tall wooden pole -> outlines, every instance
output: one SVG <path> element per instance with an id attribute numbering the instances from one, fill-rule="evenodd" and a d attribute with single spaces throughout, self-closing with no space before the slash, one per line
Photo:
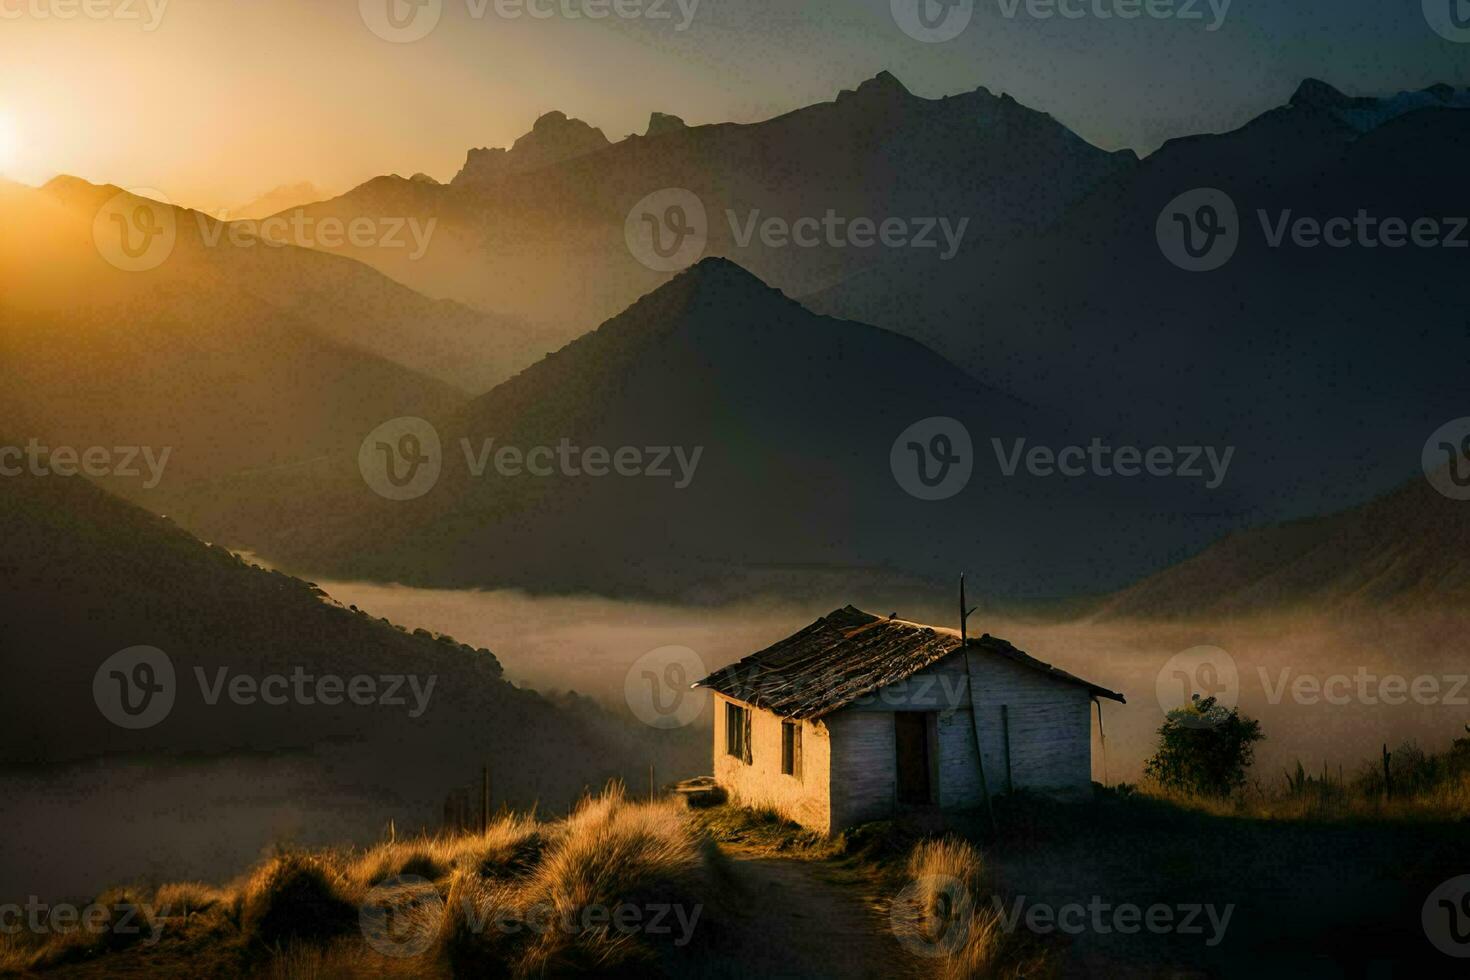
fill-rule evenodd
<path id="1" fill-rule="evenodd" d="M 983 755 L 983 747 L 980 729 L 980 716 L 975 679 L 968 650 L 967 623 L 968 615 L 975 610 L 966 606 L 964 575 L 961 572 L 959 585 L 960 591 L 960 628 L 962 644 L 960 651 L 965 660 L 972 711 L 972 725 L 976 745 L 981 789 L 993 835 L 998 830 L 987 780 Z"/>
<path id="2" fill-rule="evenodd" d="M 486 763 L 482 768 L 482 789 L 480 831 L 483 836 L 488 830 L 490 799 L 490 784 L 489 767 Z"/>

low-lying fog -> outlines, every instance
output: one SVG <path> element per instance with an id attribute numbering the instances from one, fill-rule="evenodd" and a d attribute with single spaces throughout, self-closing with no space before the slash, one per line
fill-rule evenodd
<path id="1" fill-rule="evenodd" d="M 1094 733 L 1094 778 L 1109 782 L 1138 780 L 1164 713 L 1162 701 L 1178 698 L 1180 672 L 1223 686 L 1236 677 L 1240 707 L 1264 725 L 1253 777 L 1270 786 L 1299 759 L 1309 771 L 1352 772 L 1410 737 L 1430 751 L 1442 750 L 1470 721 L 1463 636 L 1470 635 L 1466 614 L 1274 616 L 1201 623 L 1046 623 L 975 615 L 970 629 L 1006 638 L 1030 654 L 1128 696 L 1127 705 L 1105 701 L 1106 767 Z M 289 757 L 245 757 L 143 765 L 113 760 L 40 773 L 0 773 L 0 816 L 13 831 L 0 870 L 0 896 L 83 897 L 117 882 L 194 878 L 223 882 L 247 868 L 276 843 L 372 842 L 391 817 L 434 812 L 439 799 L 393 798 L 404 787 L 403 773 L 386 772 L 379 787 L 348 777 L 351 747 L 337 746 Z M 602 701 L 650 739 L 679 739 L 691 772 L 659 771 L 659 782 L 709 771 L 707 703 L 680 734 L 645 731 L 623 699 L 629 666 L 650 650 L 671 645 L 690 648 L 710 670 L 762 648 L 860 595 L 811 604 L 770 601 L 700 609 L 589 598 L 538 598 L 515 592 L 445 592 L 356 583 L 322 583 L 331 597 L 409 627 L 424 627 L 494 651 L 512 681 L 544 691 L 573 689 Z M 953 625 L 950 605 L 895 610 L 867 601 L 870 611 Z M 1201 646 L 1214 648 L 1203 665 L 1175 656 Z"/>
<path id="2" fill-rule="evenodd" d="M 1463 649 L 1470 613 L 1274 615 L 1207 622 L 1041 622 L 972 615 L 970 633 L 992 632 L 1038 658 L 1127 696 L 1127 705 L 1103 702 L 1108 781 L 1137 781 L 1164 717 L 1160 693 L 1174 705 L 1180 670 L 1214 687 L 1237 678 L 1238 702 L 1244 713 L 1260 720 L 1268 740 L 1258 746 L 1254 777 L 1271 783 L 1299 759 L 1310 772 L 1341 765 L 1345 774 L 1377 759 L 1381 747 L 1416 738 L 1427 751 L 1442 749 L 1470 723 L 1470 658 Z M 536 598 L 517 592 L 451 592 L 340 582 L 321 584 L 335 598 L 400 623 L 426 627 L 494 651 L 512 680 L 538 689 L 575 689 L 619 707 L 627 670 L 640 655 L 664 645 L 686 645 L 712 670 L 764 647 L 851 600 L 850 596 L 801 605 L 773 601 L 712 608 L 690 608 L 586 598 Z M 895 610 L 868 603 L 869 612 L 955 626 L 958 610 L 943 606 Z M 1095 778 L 1104 780 L 1102 752 L 1094 745 Z M 708 724 L 705 710 L 694 723 Z"/>

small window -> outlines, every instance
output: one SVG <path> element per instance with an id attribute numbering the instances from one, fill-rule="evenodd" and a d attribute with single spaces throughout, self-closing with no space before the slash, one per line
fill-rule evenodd
<path id="1" fill-rule="evenodd" d="M 802 730 L 800 722 L 782 721 L 782 773 L 791 775 L 800 781 L 802 774 Z"/>
<path id="2" fill-rule="evenodd" d="M 746 709 L 732 703 L 726 703 L 726 740 L 727 754 L 747 762 L 751 762 L 749 739 L 749 715 Z"/>

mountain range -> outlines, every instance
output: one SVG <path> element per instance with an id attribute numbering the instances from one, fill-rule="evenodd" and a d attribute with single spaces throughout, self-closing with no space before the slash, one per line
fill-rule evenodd
<path id="1" fill-rule="evenodd" d="M 452 182 L 386 177 L 278 217 L 304 223 L 411 220 L 436 229 L 418 263 L 401 249 L 270 247 L 252 236 L 273 234 L 169 207 L 179 240 L 157 271 L 125 274 L 101 260 L 94 219 L 119 190 L 61 177 L 41 189 L 0 188 L 0 258 L 20 285 L 7 293 L 0 405 L 18 432 L 70 443 L 174 446 L 168 480 L 148 502 L 206 538 L 257 552 L 298 573 L 447 585 L 707 599 L 852 581 L 922 588 L 985 556 L 979 589 L 1001 599 L 1109 593 L 1201 550 L 1224 533 L 1342 510 L 1405 484 L 1427 434 L 1464 411 L 1457 371 L 1470 353 L 1458 291 L 1464 253 L 1446 241 L 1440 248 L 1309 248 L 1271 239 L 1278 217 L 1415 216 L 1470 214 L 1455 168 L 1470 140 L 1466 93 L 1443 86 L 1381 99 L 1348 96 L 1316 80 L 1238 131 L 1176 139 L 1145 159 L 1091 147 L 1049 117 L 982 90 L 938 100 L 918 98 L 886 72 L 833 100 L 759 123 L 692 126 L 656 113 L 646 134 L 612 142 L 588 124 L 551 112 L 509 150 L 474 150 Z M 721 228 L 721 211 L 793 217 L 814 209 L 861 215 L 964 215 L 976 226 L 948 261 L 911 250 L 742 246 Z M 638 263 L 622 239 L 629 207 L 652 189 L 689 188 L 708 205 L 712 257 L 671 279 Z M 1220 482 L 1006 473 L 1012 447 L 1058 450 L 1095 444 L 1221 455 Z M 975 475 L 952 499 L 918 500 L 894 478 L 903 432 L 934 418 L 955 419 L 973 439 Z M 438 438 L 444 474 L 419 500 L 387 500 L 368 487 L 360 455 L 395 448 L 363 442 L 384 421 L 421 417 Z M 522 452 L 565 444 L 684 461 L 689 479 L 475 474 L 505 444 Z M 1236 253 L 1213 272 L 1176 268 L 1159 242 L 1169 204 L 1202 187 L 1221 191 L 1235 207 Z M 588 310 L 623 310 L 589 333 Z"/>
<path id="2" fill-rule="evenodd" d="M 338 249 L 425 293 L 532 320 L 570 340 L 591 325 L 613 315 L 668 277 L 639 263 L 624 242 L 625 222 L 636 203 L 661 190 L 679 188 L 696 196 L 704 212 L 705 254 L 730 258 L 790 295 L 806 294 L 895 260 L 891 249 L 864 247 L 765 248 L 759 236 L 744 240 L 752 221 L 823 218 L 829 210 L 842 219 L 967 219 L 963 248 L 1004 241 L 1045 227 L 1099 183 L 1136 165 L 1132 152 L 1107 153 L 1088 144 L 1050 117 L 983 89 L 938 99 L 916 97 L 887 71 L 828 101 L 756 123 L 688 126 L 675 117 L 653 113 L 646 133 L 609 143 L 601 131 L 559 112 L 546 114 L 508 150 L 472 149 L 458 175 L 447 185 L 388 176 L 373 179 L 341 196 L 299 209 L 309 218 L 411 216 L 436 220 L 441 230 L 423 259 L 410 263 L 403 255 L 345 245 Z M 937 249 L 925 251 L 928 263 L 940 262 Z"/>
<path id="3" fill-rule="evenodd" d="M 542 591 L 711 599 L 757 591 L 820 591 L 838 581 L 923 582 L 984 555 L 975 586 L 1001 596 L 1071 594 L 1101 580 L 1122 585 L 1181 549 L 1202 547 L 1223 526 L 1207 518 L 1179 528 L 1176 514 L 1201 509 L 1216 493 L 1201 480 L 1139 481 L 1038 476 L 1004 466 L 1017 441 L 1060 447 L 1075 434 L 1064 419 L 983 385 L 910 339 L 871 326 L 818 317 L 728 260 L 705 259 L 606 323 L 464 407 L 435 428 L 442 472 L 417 499 L 385 499 L 371 486 L 381 447 L 370 447 L 366 469 L 356 440 L 329 458 L 284 474 L 248 474 L 170 502 L 173 514 L 211 540 L 251 549 L 313 576 L 383 579 L 429 586 L 517 586 Z M 973 472 L 947 499 L 920 499 L 900 482 L 914 452 L 899 437 L 917 423 L 938 418 L 961 424 L 974 445 Z M 589 475 L 546 458 L 530 473 L 532 450 L 563 446 L 632 452 L 623 474 Z M 506 448 L 529 461 L 508 474 L 494 460 Z M 928 433 L 913 437 L 926 453 L 934 444 Z"/>
<path id="4" fill-rule="evenodd" d="M 1470 338 L 1459 288 L 1470 252 L 1470 190 L 1458 174 L 1470 151 L 1470 92 L 1442 87 L 1380 99 L 1350 97 L 1311 79 L 1288 102 L 1233 132 L 1174 139 L 1125 174 L 1104 183 L 1043 233 L 932 268 L 914 261 L 852 278 L 805 300 L 818 312 L 864 320 L 919 339 L 977 377 L 1079 418 L 1104 419 L 1120 437 L 1145 442 L 1178 440 L 1238 446 L 1232 481 L 1251 503 L 1253 519 L 1269 521 L 1315 514 L 1355 504 L 1398 485 L 1413 471 L 1424 439 L 1445 421 L 1465 414 L 1458 367 L 1470 362 Z M 1215 271 L 1188 271 L 1173 265 L 1159 245 L 1159 217 L 1172 203 L 1201 187 L 1224 192 L 1239 217 L 1230 224 L 1237 251 Z M 1371 221 L 1434 222 L 1434 247 L 1376 247 L 1353 232 L 1346 247 L 1297 245 L 1296 221 L 1355 221 L 1361 213 Z"/>
<path id="5" fill-rule="evenodd" d="M 290 466 L 326 453 L 384 418 L 411 413 L 434 416 L 509 375 L 529 354 L 505 352 L 532 342 L 518 326 L 449 301 L 430 300 L 356 262 L 297 245 L 269 247 L 250 235 L 250 226 L 224 224 L 197 212 L 73 178 L 57 178 L 38 190 L 11 183 L 0 188 L 0 274 L 6 282 L 0 321 L 0 414 L 11 432 L 50 444 L 170 447 L 169 481 L 206 479 L 245 469 Z M 156 221 L 159 238 L 148 239 L 127 229 L 134 242 L 160 241 L 157 265 L 128 269 L 112 216 Z"/>

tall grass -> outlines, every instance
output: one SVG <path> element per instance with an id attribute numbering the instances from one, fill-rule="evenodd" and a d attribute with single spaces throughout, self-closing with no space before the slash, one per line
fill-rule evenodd
<path id="1" fill-rule="evenodd" d="M 605 911 L 681 903 L 702 913 L 718 883 L 711 848 L 691 828 L 681 801 L 634 802 L 617 785 L 586 800 L 564 821 L 540 821 L 530 815 L 507 815 L 493 822 L 485 832 L 460 833 L 385 842 L 365 849 L 278 853 L 223 888 L 195 882 L 169 883 L 152 890 L 99 896 L 110 902 L 135 901 L 159 927 L 159 940 L 147 951 L 149 971 L 169 975 L 260 975 L 293 980 L 346 977 L 447 977 L 457 975 L 537 976 L 567 972 L 632 973 L 646 970 L 666 954 L 671 936 L 619 927 Z M 80 930 L 68 933 L 0 935 L 0 974 L 13 975 L 116 954 L 119 971 L 138 968 L 121 960 L 140 939 Z M 370 942 L 365 916 L 386 903 L 392 905 L 390 942 Z M 692 940 L 703 938 L 697 921 Z"/>
<path id="2" fill-rule="evenodd" d="M 1355 772 L 1310 774 L 1298 763 L 1295 772 L 1285 771 L 1276 778 L 1257 777 L 1239 791 L 1225 798 L 1171 790 L 1149 781 L 1136 788 L 1144 795 L 1187 809 L 1216 816 L 1289 821 L 1429 821 L 1460 820 L 1470 817 L 1470 737 L 1455 739 L 1447 752 L 1427 753 L 1411 740 L 1403 743 L 1390 753 L 1388 772 L 1384 772 L 1382 760 L 1365 761 Z"/>
<path id="3" fill-rule="evenodd" d="M 1006 932 L 992 896 L 996 894 L 995 883 L 987 872 L 982 856 L 970 843 L 954 837 L 919 842 L 910 853 L 906 869 L 908 885 L 893 908 L 891 918 L 895 933 L 903 944 L 934 964 L 926 973 L 942 980 L 976 980 L 980 978 L 1032 978 L 1050 976 L 1056 971 L 1050 961 L 1023 938 Z"/>

